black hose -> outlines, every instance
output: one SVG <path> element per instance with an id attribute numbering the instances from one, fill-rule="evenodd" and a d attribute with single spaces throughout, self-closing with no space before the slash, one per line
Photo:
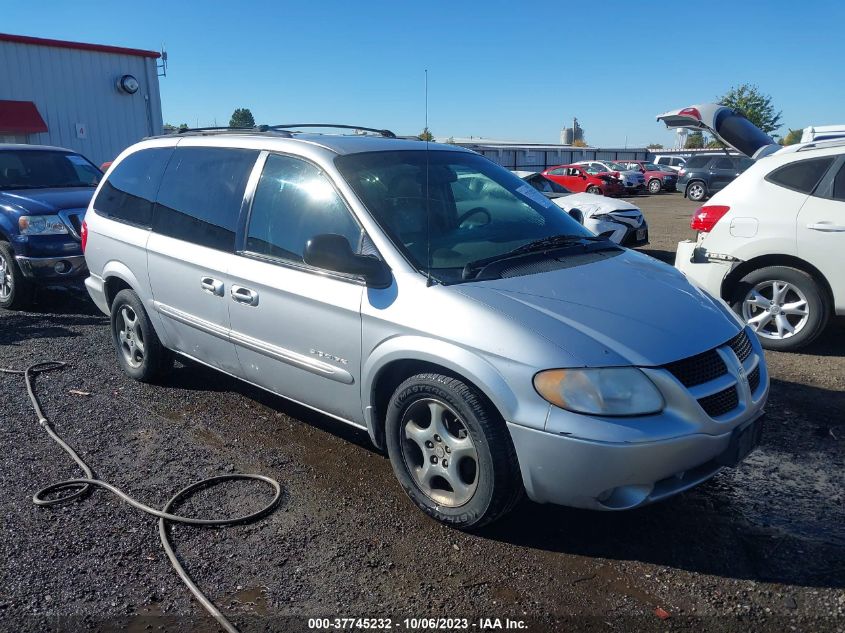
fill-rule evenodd
<path id="1" fill-rule="evenodd" d="M 76 463 L 84 473 L 84 478 L 71 479 L 49 485 L 36 492 L 32 499 L 36 505 L 47 507 L 80 499 L 90 494 L 94 486 L 104 488 L 137 509 L 159 518 L 159 534 L 162 546 L 177 574 L 200 603 L 227 633 L 238 633 L 238 629 L 230 622 L 196 585 L 180 563 L 172 547 L 167 528 L 169 522 L 210 527 L 220 527 L 253 522 L 271 513 L 281 501 L 282 491 L 279 482 L 267 476 L 254 474 L 226 474 L 200 480 L 182 489 L 167 501 L 160 511 L 136 500 L 116 487 L 97 478 L 93 471 L 79 455 L 57 434 L 42 408 L 34 389 L 33 380 L 38 374 L 65 368 L 66 362 L 48 361 L 31 365 L 24 370 L 0 369 L 0 373 L 23 375 L 30 401 L 41 426 L 48 434 Z M 268 484 L 274 489 L 274 496 L 266 506 L 255 512 L 236 518 L 202 519 L 181 516 L 170 513 L 174 505 L 199 490 L 211 487 L 220 483 L 235 480 L 257 480 Z M 75 491 L 70 494 L 48 499 L 46 495 L 67 490 Z"/>

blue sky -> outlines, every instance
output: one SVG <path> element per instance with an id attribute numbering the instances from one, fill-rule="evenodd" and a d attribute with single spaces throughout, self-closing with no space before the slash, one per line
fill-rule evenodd
<path id="1" fill-rule="evenodd" d="M 784 128 L 845 122 L 845 4 L 838 1 L 647 2 L 586 2 L 418 1 L 206 2 L 146 0 L 142 2 L 71 2 L 0 0 L 0 32 L 153 49 L 165 45 L 170 57 L 168 76 L 161 80 L 164 120 L 176 124 L 225 125 L 235 107 L 249 107 L 259 123 L 329 121 L 390 128 L 401 134 L 417 134 L 424 126 L 424 68 L 429 70 L 429 127 L 437 136 L 471 136 L 540 142 L 558 142 L 560 128 L 577 116 L 591 144 L 603 146 L 642 145 L 653 141 L 671 145 L 674 137 L 653 119 L 658 112 L 716 99 L 731 86 L 744 82 L 757 83 L 783 112 Z"/>

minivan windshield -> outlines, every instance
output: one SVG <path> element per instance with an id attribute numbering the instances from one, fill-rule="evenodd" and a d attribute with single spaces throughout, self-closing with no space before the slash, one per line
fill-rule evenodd
<path id="1" fill-rule="evenodd" d="M 337 157 L 334 163 L 377 222 L 417 269 L 445 282 L 461 280 L 464 267 L 473 262 L 499 256 L 536 241 L 563 235 L 590 239 L 591 233 L 528 183 L 482 156 L 468 152 L 409 150 L 350 154 Z"/>
<path id="2" fill-rule="evenodd" d="M 0 190 L 73 187 L 96 187 L 102 176 L 102 172 L 95 166 L 79 154 L 49 150 L 22 149 L 24 150 L 0 150 Z"/>

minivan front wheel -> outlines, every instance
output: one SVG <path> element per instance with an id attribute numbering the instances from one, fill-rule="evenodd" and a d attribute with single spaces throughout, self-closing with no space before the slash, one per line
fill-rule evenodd
<path id="1" fill-rule="evenodd" d="M 695 181 L 687 187 L 686 194 L 689 199 L 697 202 L 702 200 L 706 197 L 707 193 L 706 187 L 703 183 L 699 181 Z"/>
<path id="2" fill-rule="evenodd" d="M 173 360 L 172 353 L 162 346 L 139 297 L 134 291 L 126 289 L 118 293 L 112 303 L 111 310 L 111 325 L 113 341 L 122 370 L 133 379 L 143 382 L 151 382 L 165 375 L 172 366 Z"/>
<path id="3" fill-rule="evenodd" d="M 514 447 L 504 422 L 495 410 L 472 388 L 457 378 L 432 373 L 413 376 L 402 383 L 395 392 L 388 407 L 386 423 L 386 443 L 394 473 L 411 500 L 431 517 L 460 529 L 478 528 L 495 520 L 510 510 L 521 497 L 522 485 Z"/>
<path id="4" fill-rule="evenodd" d="M 759 269 L 745 276 L 739 283 L 734 297 L 733 308 L 756 332 L 764 348 L 782 351 L 793 351 L 807 345 L 822 332 L 828 320 L 830 312 L 824 293 L 815 279 L 804 271 L 784 266 L 771 266 Z"/>

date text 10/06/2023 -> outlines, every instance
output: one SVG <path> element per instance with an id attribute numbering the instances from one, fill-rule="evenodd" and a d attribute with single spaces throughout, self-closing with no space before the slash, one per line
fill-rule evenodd
<path id="1" fill-rule="evenodd" d="M 406 618 L 395 621 L 391 618 L 353 618 L 308 618 L 308 628 L 314 630 L 368 630 L 372 631 L 401 630 L 411 631 L 422 630 L 440 630 L 447 631 L 470 630 L 484 631 L 507 630 L 527 630 L 527 623 L 522 620 L 506 618 Z"/>

